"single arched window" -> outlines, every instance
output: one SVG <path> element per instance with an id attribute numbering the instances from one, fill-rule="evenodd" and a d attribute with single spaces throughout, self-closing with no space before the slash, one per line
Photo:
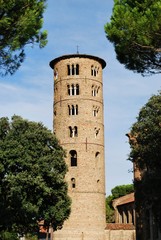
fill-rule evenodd
<path id="1" fill-rule="evenodd" d="M 77 166 L 77 152 L 74 150 L 72 150 L 69 152 L 70 156 L 70 164 L 73 168 L 73 166 Z"/>
<path id="2" fill-rule="evenodd" d="M 95 158 L 99 158 L 100 152 L 96 152 L 95 154 Z"/>
<path id="3" fill-rule="evenodd" d="M 71 187 L 74 188 L 76 187 L 76 182 L 75 178 L 71 178 Z"/>

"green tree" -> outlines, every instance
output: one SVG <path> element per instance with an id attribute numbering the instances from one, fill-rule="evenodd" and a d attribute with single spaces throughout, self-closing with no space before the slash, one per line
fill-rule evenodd
<path id="1" fill-rule="evenodd" d="M 132 184 L 127 184 L 125 185 L 121 185 L 114 187 L 111 191 L 112 195 L 107 196 L 106 199 L 106 222 L 109 223 L 113 222 L 115 221 L 114 216 L 114 209 L 112 205 L 112 201 L 117 198 L 124 196 L 127 194 L 134 192 L 134 185 Z"/>
<path id="2" fill-rule="evenodd" d="M 125 185 L 121 185 L 117 186 L 111 190 L 112 194 L 115 200 L 116 197 L 117 198 L 124 196 L 127 194 L 134 192 L 134 188 L 133 184 L 127 184 Z"/>
<path id="3" fill-rule="evenodd" d="M 4 0 L 0 0 L 0 75 L 12 74 L 18 69 L 25 58 L 25 52 L 24 50 L 26 45 L 30 44 L 33 47 L 35 43 L 39 44 L 40 49 L 45 46 L 47 42 L 47 32 L 45 31 L 41 32 L 40 29 L 42 28 L 43 20 L 43 13 L 45 9 L 46 5 L 45 6 L 46 0 L 26 0 L 28 1 L 20 0 L 10 0 L 6 1 Z"/>
<path id="4" fill-rule="evenodd" d="M 69 217 L 71 201 L 67 193 L 67 184 L 64 178 L 67 171 L 67 167 L 64 160 L 65 152 L 59 144 L 55 136 L 41 123 L 37 123 L 25 120 L 18 116 L 13 116 L 10 122 L 7 118 L 1 118 L 0 121 L 0 200 L 0 232 L 6 231 L 11 232 L 15 232 L 23 234 L 37 231 L 39 221 L 43 219 L 46 227 L 52 226 L 54 230 L 62 227 L 64 221 Z"/>
<path id="5" fill-rule="evenodd" d="M 141 174 L 141 179 L 136 179 L 134 183 L 135 187 L 135 192 L 136 210 L 138 214 L 138 224 L 146 227 L 146 218 L 147 220 L 146 211 L 151 208 L 154 218 L 153 222 L 161 226 L 161 193 L 160 189 L 161 183 L 161 92 L 159 92 L 158 95 L 153 95 L 140 111 L 136 122 L 132 125 L 130 135 L 130 139 L 135 139 L 135 141 L 130 141 L 131 151 L 129 156 L 129 160 L 135 163 L 136 167 L 140 170 Z"/>
<path id="6" fill-rule="evenodd" d="M 113 11 L 110 22 L 105 25 L 105 30 L 108 40 L 114 44 L 115 50 L 117 57 L 118 61 L 122 64 L 124 64 L 126 68 L 135 72 L 141 73 L 143 75 L 152 74 L 161 72 L 161 9 L 161 1 L 159 0 L 114 0 L 114 4 Z"/>

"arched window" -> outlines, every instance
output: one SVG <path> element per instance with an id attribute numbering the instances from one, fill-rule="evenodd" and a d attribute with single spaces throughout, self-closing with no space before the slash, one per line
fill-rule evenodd
<path id="1" fill-rule="evenodd" d="M 96 117 L 97 117 L 99 111 L 99 107 L 97 106 L 93 106 L 93 116 Z"/>
<path id="2" fill-rule="evenodd" d="M 79 75 L 79 64 L 74 65 L 76 64 L 70 64 L 72 65 L 68 64 L 67 67 L 67 75 Z"/>
<path id="3" fill-rule="evenodd" d="M 77 85 L 73 84 L 69 85 L 68 83 L 67 88 L 68 95 L 72 96 L 70 95 L 79 95 L 79 84 L 75 84 Z"/>
<path id="4" fill-rule="evenodd" d="M 68 105 L 68 114 L 71 115 L 71 107 L 72 106 Z"/>
<path id="5" fill-rule="evenodd" d="M 100 87 L 96 86 L 97 85 L 92 85 L 92 96 L 97 96 L 99 91 Z"/>
<path id="6" fill-rule="evenodd" d="M 54 78 L 57 79 L 58 79 L 58 70 L 56 69 L 54 69 Z"/>
<path id="7" fill-rule="evenodd" d="M 96 66 L 94 69 L 94 76 L 96 76 L 97 70 Z"/>
<path id="8" fill-rule="evenodd" d="M 72 66 L 72 75 L 75 75 L 75 68 L 73 63 Z"/>
<path id="9" fill-rule="evenodd" d="M 76 64 L 76 75 L 79 75 L 79 64 Z"/>
<path id="10" fill-rule="evenodd" d="M 96 139 L 100 131 L 100 128 L 95 127 L 94 129 L 95 133 L 95 137 Z"/>
<path id="11" fill-rule="evenodd" d="M 77 126 L 71 127 L 70 125 L 69 128 L 69 136 L 72 137 L 77 137 L 78 135 L 78 130 Z"/>
<path id="12" fill-rule="evenodd" d="M 94 73 L 94 68 L 92 64 L 91 69 L 91 74 L 93 77 Z"/>
<path id="13" fill-rule="evenodd" d="M 75 87 L 73 83 L 71 86 L 72 94 L 70 95 L 75 95 L 75 90 L 74 92 Z"/>
<path id="14" fill-rule="evenodd" d="M 68 105 L 68 114 L 71 115 L 78 115 L 78 105 Z"/>
<path id="15" fill-rule="evenodd" d="M 100 152 L 97 151 L 95 154 L 95 158 L 99 158 Z"/>
<path id="16" fill-rule="evenodd" d="M 79 95 L 79 84 L 76 84 L 76 95 Z"/>
<path id="17" fill-rule="evenodd" d="M 74 150 L 72 150 L 69 152 L 70 156 L 70 164 L 72 167 L 77 166 L 77 152 Z"/>
<path id="18" fill-rule="evenodd" d="M 71 178 L 71 187 L 74 188 L 76 187 L 76 182 L 75 178 Z"/>
<path id="19" fill-rule="evenodd" d="M 70 74 L 70 65 L 68 63 L 67 68 L 67 72 L 69 76 Z"/>
<path id="20" fill-rule="evenodd" d="M 71 95 L 70 86 L 71 85 L 67 85 L 68 96 L 69 95 Z"/>
<path id="21" fill-rule="evenodd" d="M 75 110 L 75 115 L 78 115 L 78 105 L 76 105 Z"/>
<path id="22" fill-rule="evenodd" d="M 99 69 L 96 65 L 95 68 L 92 64 L 91 69 L 91 75 L 93 76 L 97 76 L 99 72 Z"/>
<path id="23" fill-rule="evenodd" d="M 78 130 L 77 126 L 74 126 L 73 130 L 74 128 L 74 137 L 77 137 L 78 135 Z"/>
<path id="24" fill-rule="evenodd" d="M 75 109 L 74 105 L 71 106 L 72 112 L 71 110 L 71 115 L 75 115 Z"/>

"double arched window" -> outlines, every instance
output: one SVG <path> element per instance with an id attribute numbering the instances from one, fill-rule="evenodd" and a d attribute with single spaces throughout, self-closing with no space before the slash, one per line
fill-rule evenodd
<path id="1" fill-rule="evenodd" d="M 73 138 L 78 136 L 78 130 L 77 126 L 71 127 L 70 125 L 69 128 L 69 135 L 72 139 Z"/>
<path id="2" fill-rule="evenodd" d="M 97 117 L 99 111 L 99 107 L 97 106 L 93 106 L 93 116 L 96 117 Z"/>

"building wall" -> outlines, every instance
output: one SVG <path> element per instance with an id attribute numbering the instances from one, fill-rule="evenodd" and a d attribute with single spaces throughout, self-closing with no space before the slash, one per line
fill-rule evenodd
<path id="1" fill-rule="evenodd" d="M 135 240 L 136 238 L 135 234 L 135 230 L 106 230 L 105 235 L 105 240 Z"/>

